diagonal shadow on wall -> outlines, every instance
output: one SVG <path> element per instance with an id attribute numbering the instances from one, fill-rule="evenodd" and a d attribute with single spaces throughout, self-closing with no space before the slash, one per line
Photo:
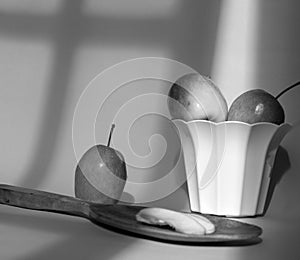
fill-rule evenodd
<path id="1" fill-rule="evenodd" d="M 214 45 L 216 37 L 220 0 L 208 1 L 201 0 L 197 1 L 182 1 L 178 13 L 173 17 L 166 19 L 143 19 L 131 18 L 110 20 L 99 17 L 84 17 L 81 12 L 83 1 L 79 0 L 65 0 L 61 12 L 53 17 L 46 17 L 22 14 L 0 15 L 0 34 L 31 38 L 43 38 L 53 42 L 54 48 L 54 62 L 48 86 L 47 100 L 42 115 L 43 119 L 41 128 L 39 132 L 33 154 L 33 161 L 29 162 L 29 167 L 25 170 L 22 178 L 19 182 L 20 186 L 35 188 L 45 181 L 47 171 L 54 158 L 58 143 L 58 136 L 61 129 L 66 98 L 71 89 L 70 82 L 74 56 L 77 47 L 83 44 L 97 45 L 105 43 L 123 46 L 129 45 L 156 46 L 164 46 L 170 49 L 173 56 L 167 58 L 173 58 L 189 65 L 203 74 L 210 74 L 214 51 Z M 11 214 L 1 214 L 1 222 L 16 225 L 20 223 L 30 228 L 59 232 L 63 229 L 67 234 L 62 240 L 38 251 L 34 252 L 29 256 L 23 256 L 22 259 L 53 259 L 70 256 L 69 251 L 75 259 L 82 259 L 87 256 L 94 257 L 103 254 L 107 260 L 127 247 L 134 241 L 128 238 L 117 239 L 115 247 L 111 248 L 106 239 L 104 235 L 92 231 L 71 221 L 67 222 L 63 219 L 42 218 L 33 216 L 29 218 Z M 168 135 L 168 126 L 162 126 L 163 134 Z M 104 244 L 100 248 L 98 242 Z"/>
<path id="2" fill-rule="evenodd" d="M 178 13 L 171 17 L 156 19 L 144 18 L 116 18 L 88 17 L 82 13 L 83 0 L 65 0 L 61 10 L 57 15 L 45 17 L 33 14 L 0 14 L 0 29 L 2 35 L 32 38 L 42 38 L 53 42 L 54 48 L 54 61 L 47 92 L 47 98 L 42 115 L 42 122 L 36 142 L 31 162 L 19 182 L 20 186 L 35 188 L 45 180 L 47 170 L 53 160 L 58 143 L 58 135 L 61 127 L 67 94 L 71 89 L 69 81 L 72 72 L 73 58 L 77 47 L 83 44 L 90 44 L 95 45 L 106 43 L 124 46 L 128 45 L 153 46 L 167 46 L 173 54 L 173 58 L 185 63 L 204 74 L 210 74 L 216 36 L 220 4 L 220 0 L 208 1 L 182 1 Z"/>

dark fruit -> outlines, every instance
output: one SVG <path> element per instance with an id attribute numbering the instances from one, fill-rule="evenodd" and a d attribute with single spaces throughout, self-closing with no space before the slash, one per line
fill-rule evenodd
<path id="1" fill-rule="evenodd" d="M 284 122 L 285 118 L 284 110 L 278 100 L 273 96 L 267 92 L 263 90 L 259 89 L 255 89 L 246 92 L 242 94 L 236 99 L 234 101 L 229 109 L 228 118 L 229 121 L 240 121 L 245 122 L 251 124 L 259 122 L 268 122 L 280 125 Z"/>

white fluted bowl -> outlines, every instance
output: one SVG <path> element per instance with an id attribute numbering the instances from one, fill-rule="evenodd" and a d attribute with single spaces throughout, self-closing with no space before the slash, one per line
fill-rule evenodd
<path id="1" fill-rule="evenodd" d="M 262 122 L 254 124 L 250 124 L 234 121 L 228 121 L 217 123 L 204 120 L 195 120 L 186 122 L 179 119 L 172 120 L 178 128 L 181 140 L 184 158 L 190 204 L 191 210 L 200 213 L 238 217 L 262 215 L 263 212 L 270 180 L 270 175 L 278 147 L 283 138 L 291 130 L 291 125 L 287 124 L 278 125 Z"/>

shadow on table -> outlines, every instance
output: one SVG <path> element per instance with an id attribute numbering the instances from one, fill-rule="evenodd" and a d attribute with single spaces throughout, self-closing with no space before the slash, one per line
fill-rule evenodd
<path id="1" fill-rule="evenodd" d="M 276 156 L 272 172 L 271 171 L 270 182 L 268 192 L 267 194 L 265 206 L 263 215 L 265 215 L 269 207 L 275 188 L 282 178 L 285 173 L 289 170 L 291 166 L 289 156 L 287 151 L 283 147 L 279 146 Z"/>
<path id="2" fill-rule="evenodd" d="M 62 218 L 57 218 L 54 216 L 46 216 L 27 214 L 29 215 L 24 214 L 1 212 L 0 217 L 0 222 L 7 225 L 18 226 L 32 230 L 37 230 L 52 234 L 61 234 L 61 237 L 55 243 L 50 243 L 48 247 L 44 247 L 35 251 L 29 255 L 25 255 L 15 260 L 34 260 L 73 259 L 109 259 L 118 254 L 128 247 L 134 242 L 133 238 L 111 232 L 91 224 L 78 221 L 72 217 Z"/>

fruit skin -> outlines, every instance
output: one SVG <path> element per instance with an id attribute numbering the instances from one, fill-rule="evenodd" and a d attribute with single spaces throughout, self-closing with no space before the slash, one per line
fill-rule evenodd
<path id="1" fill-rule="evenodd" d="M 227 103 L 224 97 L 219 89 L 213 82 L 213 81 L 206 77 L 196 73 L 191 73 L 183 76 L 176 81 L 172 86 L 169 92 L 168 106 L 171 115 L 173 119 L 182 119 L 186 121 L 195 120 L 208 120 L 216 122 L 226 121 L 227 117 L 228 109 Z"/>
<path id="2" fill-rule="evenodd" d="M 116 204 L 119 200 L 123 192 L 127 176 L 126 166 L 124 158 L 120 152 L 110 147 L 102 145 L 97 145 L 92 147 L 83 155 L 78 164 L 75 171 L 75 197 L 89 201 L 106 204 Z M 91 178 L 95 180 L 93 176 L 96 176 L 96 182 L 91 185 L 90 179 Z"/>
<path id="3" fill-rule="evenodd" d="M 281 105 L 277 99 L 269 93 L 261 89 L 253 89 L 245 92 L 235 99 L 232 104 L 229 110 L 228 117 L 228 121 L 240 121 L 245 122 L 251 124 L 259 122 L 268 122 L 280 125 L 280 124 L 284 123 L 285 117 L 284 111 Z"/>

